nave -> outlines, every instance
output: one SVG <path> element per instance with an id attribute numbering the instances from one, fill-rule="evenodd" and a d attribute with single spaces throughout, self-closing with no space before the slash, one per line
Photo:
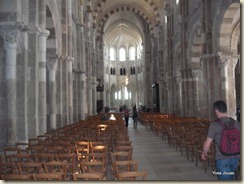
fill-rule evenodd
<path id="1" fill-rule="evenodd" d="M 158 137 L 151 131 L 146 130 L 146 127 L 140 123 L 138 123 L 137 129 L 133 129 L 133 121 L 130 117 L 129 124 L 128 134 L 132 142 L 133 148 L 133 159 L 139 161 L 139 170 L 146 170 L 148 174 L 148 180 L 179 181 L 195 180 L 196 181 L 212 181 L 217 180 L 217 176 L 212 176 L 212 170 L 210 166 L 207 167 L 207 172 L 205 173 L 201 163 L 200 162 L 196 168 L 195 163 L 190 161 L 191 160 L 187 160 L 185 154 L 181 155 L 180 151 L 176 151 L 175 148 L 170 148 L 166 140 L 162 140 L 162 138 Z"/>

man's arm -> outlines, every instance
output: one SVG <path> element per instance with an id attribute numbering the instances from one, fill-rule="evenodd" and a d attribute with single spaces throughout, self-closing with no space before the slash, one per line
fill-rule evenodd
<path id="1" fill-rule="evenodd" d="M 206 139 L 203 146 L 203 150 L 201 156 L 202 159 L 205 160 L 206 160 L 206 157 L 209 150 L 212 142 L 214 140 L 210 138 L 206 138 Z"/>

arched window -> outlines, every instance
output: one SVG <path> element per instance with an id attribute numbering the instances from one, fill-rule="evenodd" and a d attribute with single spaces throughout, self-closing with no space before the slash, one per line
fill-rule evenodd
<path id="1" fill-rule="evenodd" d="M 110 48 L 110 59 L 111 61 L 115 61 L 115 49 L 114 48 Z"/>
<path id="2" fill-rule="evenodd" d="M 118 99 L 118 95 L 116 91 L 115 93 L 115 99 L 117 100 Z"/>
<path id="3" fill-rule="evenodd" d="M 124 48 L 120 48 L 119 53 L 119 60 L 121 61 L 125 61 L 126 59 L 126 53 Z"/>
<path id="4" fill-rule="evenodd" d="M 134 47 L 130 47 L 129 52 L 129 60 L 135 60 L 135 48 Z"/>

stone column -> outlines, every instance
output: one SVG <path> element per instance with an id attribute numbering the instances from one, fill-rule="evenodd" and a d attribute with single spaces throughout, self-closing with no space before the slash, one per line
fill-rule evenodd
<path id="1" fill-rule="evenodd" d="M 177 91 L 178 95 L 177 93 L 178 99 L 177 98 L 178 104 L 178 110 L 179 108 L 178 113 L 180 113 L 180 115 L 182 118 L 184 114 L 183 110 L 182 99 L 182 81 L 181 77 L 177 77 L 176 80 L 178 86 Z"/>
<path id="2" fill-rule="evenodd" d="M 79 115 L 78 115 L 80 103 L 79 104 L 80 99 L 79 92 L 79 84 L 80 80 L 78 80 L 79 72 L 76 67 L 73 66 L 72 72 L 73 86 L 73 119 L 74 123 L 79 121 Z"/>
<path id="3" fill-rule="evenodd" d="M 56 105 L 56 97 L 57 89 L 56 74 L 58 62 L 58 58 L 54 58 L 52 59 L 47 61 L 47 68 L 49 72 L 49 82 L 48 80 L 49 86 L 49 100 L 50 112 L 49 116 L 50 124 L 50 128 L 51 130 L 55 130 L 57 128 L 56 119 L 57 112 Z"/>
<path id="4" fill-rule="evenodd" d="M 93 101 L 93 115 L 95 115 L 97 111 L 97 93 L 96 89 L 97 85 L 96 77 L 93 77 L 92 80 L 92 92 L 93 90 L 92 94 L 93 98 L 92 97 Z"/>
<path id="5" fill-rule="evenodd" d="M 199 117 L 200 117 L 201 113 L 200 114 L 201 110 L 201 109 L 199 101 L 200 93 L 201 93 L 199 89 L 199 83 L 201 75 L 202 72 L 199 70 L 192 70 L 192 74 L 195 85 L 194 84 L 194 89 L 192 90 L 194 90 L 193 94 L 194 92 L 193 98 L 194 96 L 194 107 L 195 113 L 194 111 L 194 116 Z"/>
<path id="6" fill-rule="evenodd" d="M 86 54 L 85 33 L 85 25 L 83 24 L 80 25 L 81 37 L 81 56 L 81 78 L 80 76 L 81 84 L 81 116 L 81 120 L 85 120 L 86 116 L 86 115 L 88 112 L 87 94 L 87 85 L 86 81 L 87 77 L 86 62 Z"/>
<path id="7" fill-rule="evenodd" d="M 218 53 L 219 57 L 219 62 L 221 69 L 221 76 L 222 82 L 221 80 L 222 88 L 222 96 L 223 98 L 226 102 L 228 110 L 228 116 L 235 118 L 236 108 L 236 95 L 235 88 L 236 90 L 235 83 L 235 67 L 238 61 L 238 57 L 230 54 L 220 53 Z"/>
<path id="8" fill-rule="evenodd" d="M 6 113 L 6 126 L 5 124 L 6 130 L 5 128 L 6 144 L 9 145 L 14 145 L 16 138 L 17 131 L 16 118 L 17 113 L 16 110 L 16 94 L 17 90 L 16 85 L 17 80 L 16 77 L 16 56 L 17 46 L 20 36 L 20 32 L 16 29 L 7 29 L 3 30 L 0 30 L 0 35 L 3 37 L 4 41 L 4 48 L 6 51 L 6 66 L 5 77 L 5 81 L 6 89 L 5 87 L 6 95 L 6 107 L 3 108 L 7 108 Z"/>
<path id="9" fill-rule="evenodd" d="M 73 85 L 72 68 L 72 64 L 74 60 L 74 58 L 70 57 L 68 57 L 67 64 L 68 85 L 67 88 L 68 88 L 67 90 L 68 94 L 67 98 L 68 97 L 67 101 L 68 107 L 68 123 L 70 124 L 74 123 L 73 120 Z"/>
<path id="10" fill-rule="evenodd" d="M 93 115 L 93 101 L 92 97 L 93 99 L 92 90 L 92 78 L 90 77 L 91 78 L 87 78 L 87 84 L 88 96 L 88 100 L 87 98 L 88 102 L 88 115 L 91 116 Z"/>
<path id="11" fill-rule="evenodd" d="M 43 134 L 46 132 L 47 128 L 47 119 L 46 100 L 46 41 L 49 34 L 49 31 L 47 30 L 43 30 L 39 35 L 39 76 L 39 134 Z"/>
<path id="12" fill-rule="evenodd" d="M 81 93 L 81 102 L 80 100 L 81 106 L 81 113 L 80 111 L 81 115 L 81 120 L 85 120 L 86 116 L 87 108 L 86 102 L 87 98 L 86 91 L 86 75 L 85 73 L 81 73 L 80 77 L 81 83 L 81 89 L 80 87 Z"/>

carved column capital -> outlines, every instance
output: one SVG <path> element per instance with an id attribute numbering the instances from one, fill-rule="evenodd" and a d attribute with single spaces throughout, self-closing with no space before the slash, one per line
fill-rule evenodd
<path id="1" fill-rule="evenodd" d="M 192 70 L 191 73 L 194 80 L 199 80 L 200 77 L 202 72 L 201 70 Z"/>
<path id="2" fill-rule="evenodd" d="M 56 71 L 57 69 L 57 65 L 58 63 L 56 58 L 52 59 L 47 59 L 47 63 L 46 61 L 48 71 Z"/>
<path id="3" fill-rule="evenodd" d="M 17 29 L 10 28 L 6 28 L 4 29 L 0 29 L 0 34 L 4 40 L 4 43 L 6 48 L 9 47 L 17 47 L 18 44 L 20 40 L 20 31 Z"/>
<path id="4" fill-rule="evenodd" d="M 239 55 L 235 55 L 230 53 L 226 53 L 220 52 L 218 53 L 219 63 L 221 67 L 225 67 L 229 68 L 234 69 L 238 61 L 239 57 Z"/>
<path id="5" fill-rule="evenodd" d="M 176 77 L 176 80 L 177 84 L 181 84 L 182 82 L 182 78 L 180 77 Z"/>

